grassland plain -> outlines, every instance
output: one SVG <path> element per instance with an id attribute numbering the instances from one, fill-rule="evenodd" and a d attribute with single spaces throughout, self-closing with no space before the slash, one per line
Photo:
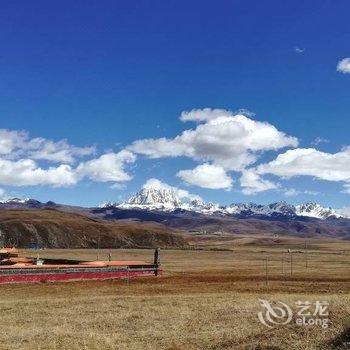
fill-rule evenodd
<path id="1" fill-rule="evenodd" d="M 233 245 L 228 241 L 223 245 L 212 242 L 212 248 L 229 250 L 164 250 L 161 254 L 164 277 L 126 280 L 1 286 L 0 311 L 0 345 L 1 349 L 211 349 L 346 349 L 350 338 L 350 244 L 337 241 L 308 241 L 308 255 L 303 251 L 304 241 L 285 241 L 273 245 L 269 243 Z M 268 328 L 259 322 L 257 315 L 262 309 L 258 298 L 266 299 L 274 303 L 281 301 L 293 307 L 297 301 L 328 301 L 331 326 L 325 329 L 318 326 L 298 326 L 295 322 L 295 314 L 289 324 Z M 40 252 L 40 256 L 92 259 L 107 257 L 108 250 L 46 250 Z M 152 250 L 112 250 L 113 259 L 152 259 Z M 292 247 L 293 270 L 291 270 L 290 256 L 286 247 Z M 34 251 L 23 251 L 24 255 L 34 255 Z M 266 280 L 266 257 L 268 263 Z"/>

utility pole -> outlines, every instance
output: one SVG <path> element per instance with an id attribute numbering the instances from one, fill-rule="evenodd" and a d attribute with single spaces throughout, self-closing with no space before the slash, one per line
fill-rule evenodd
<path id="1" fill-rule="evenodd" d="M 282 263 L 282 275 L 284 275 L 284 254 L 282 251 L 282 261 L 281 259 Z"/>
<path id="2" fill-rule="evenodd" d="M 268 256 L 266 256 L 265 263 L 265 283 L 267 287 L 268 285 Z"/>
<path id="3" fill-rule="evenodd" d="M 292 277 L 293 273 L 293 259 L 292 250 L 290 250 L 290 274 Z"/>

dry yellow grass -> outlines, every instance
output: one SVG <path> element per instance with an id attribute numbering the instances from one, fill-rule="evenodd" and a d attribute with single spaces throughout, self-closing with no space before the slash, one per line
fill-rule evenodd
<path id="1" fill-rule="evenodd" d="M 289 255 L 283 246 L 236 246 L 233 251 L 162 251 L 164 277 L 131 280 L 129 284 L 124 280 L 28 285 L 9 285 L 1 287 L 0 349 L 304 349 L 345 349 L 343 343 L 350 340 L 350 244 L 315 242 L 309 245 L 308 265 L 306 269 L 305 253 L 293 253 L 294 268 L 292 277 L 290 273 Z M 282 301 L 293 306 L 297 300 L 325 300 L 329 302 L 331 326 L 326 330 L 318 326 L 302 327 L 292 323 L 270 329 L 258 322 L 257 313 L 261 310 L 258 298 L 276 301 Z M 97 250 L 48 250 L 41 252 L 41 256 L 93 259 L 97 256 Z M 152 259 L 152 250 L 117 250 L 112 252 L 114 259 Z M 266 286 L 264 263 L 266 255 L 269 259 L 268 266 L 269 280 Z M 108 251 L 99 251 L 100 259 L 107 255 Z M 284 273 L 282 274 L 282 251 L 284 251 Z"/>

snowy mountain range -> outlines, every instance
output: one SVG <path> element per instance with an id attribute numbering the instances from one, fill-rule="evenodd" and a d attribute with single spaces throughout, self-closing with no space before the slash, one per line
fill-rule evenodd
<path id="1" fill-rule="evenodd" d="M 148 188 L 143 188 L 127 201 L 122 203 L 115 203 L 107 202 L 100 205 L 100 208 L 105 208 L 112 207 L 122 209 L 139 209 L 151 211 L 163 211 L 170 212 L 178 210 L 184 210 L 192 212 L 210 215 L 215 214 L 222 215 L 245 216 L 243 217 L 256 216 L 261 216 L 274 217 L 278 216 L 289 217 L 308 217 L 320 219 L 337 218 L 349 218 L 348 216 L 342 215 L 334 209 L 315 203 L 307 203 L 295 206 L 284 202 L 279 202 L 266 205 L 261 205 L 253 203 L 239 203 L 226 206 L 220 206 L 214 203 L 206 203 L 199 199 L 192 200 L 183 202 L 178 196 L 175 190 L 171 188 Z"/>
<path id="2" fill-rule="evenodd" d="M 252 203 L 235 203 L 225 206 L 221 206 L 218 204 L 204 201 L 198 198 L 187 200 L 182 200 L 177 191 L 170 187 L 158 188 L 160 187 L 144 187 L 128 200 L 122 203 L 116 203 L 106 202 L 99 206 L 101 208 L 113 208 L 127 210 L 135 209 L 147 211 L 169 212 L 174 212 L 183 211 L 208 215 L 227 216 L 231 216 L 243 218 L 257 217 L 264 218 L 293 218 L 304 217 L 315 218 L 323 220 L 333 218 L 350 218 L 349 214 L 329 207 L 325 207 L 317 203 L 307 203 L 295 206 L 282 201 L 275 203 L 264 205 Z M 66 207 L 63 205 L 59 205 L 53 202 L 42 203 L 34 199 L 28 199 L 12 198 L 0 202 L 0 208 L 42 208 L 53 207 L 51 208 Z"/>

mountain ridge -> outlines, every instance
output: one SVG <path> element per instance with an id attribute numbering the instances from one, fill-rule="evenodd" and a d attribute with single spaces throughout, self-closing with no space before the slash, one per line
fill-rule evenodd
<path id="1" fill-rule="evenodd" d="M 99 207 L 92 207 L 88 208 L 58 204 L 51 201 L 43 203 L 33 199 L 21 200 L 10 200 L 0 203 L 0 210 L 27 209 L 35 214 L 37 210 L 44 210 L 48 213 L 56 211 L 79 214 L 94 220 L 106 220 L 116 222 L 126 220 L 138 222 L 142 225 L 151 222 L 163 225 L 171 230 L 179 230 L 187 235 L 197 234 L 223 232 L 230 234 L 237 234 L 290 235 L 300 237 L 325 237 L 345 239 L 350 239 L 350 219 L 334 215 L 334 209 L 322 207 L 318 204 L 309 204 L 294 206 L 284 202 L 280 202 L 264 205 L 249 203 L 234 204 L 229 206 L 223 207 L 213 203 L 206 203 L 198 198 L 191 199 L 187 202 L 180 201 L 167 191 L 152 191 L 152 197 L 142 192 L 142 200 L 133 196 L 131 200 L 125 203 L 106 203 Z M 299 215 L 305 213 L 304 217 Z"/>
<path id="2" fill-rule="evenodd" d="M 215 214 L 243 216 L 273 216 L 280 215 L 288 217 L 309 217 L 323 220 L 330 218 L 349 218 L 348 216 L 342 215 L 334 209 L 330 207 L 325 207 L 315 202 L 309 202 L 297 205 L 288 204 L 284 201 L 267 204 L 265 205 L 253 203 L 235 203 L 225 206 L 221 206 L 217 204 L 196 199 L 184 202 L 176 195 L 175 191 L 170 188 L 161 189 L 153 188 L 143 188 L 139 191 L 127 201 L 120 203 L 115 203 L 107 202 L 100 205 L 99 208 L 104 208 L 113 207 L 123 209 L 133 209 L 166 211 L 171 212 L 177 210 L 184 210 L 209 215 Z"/>

